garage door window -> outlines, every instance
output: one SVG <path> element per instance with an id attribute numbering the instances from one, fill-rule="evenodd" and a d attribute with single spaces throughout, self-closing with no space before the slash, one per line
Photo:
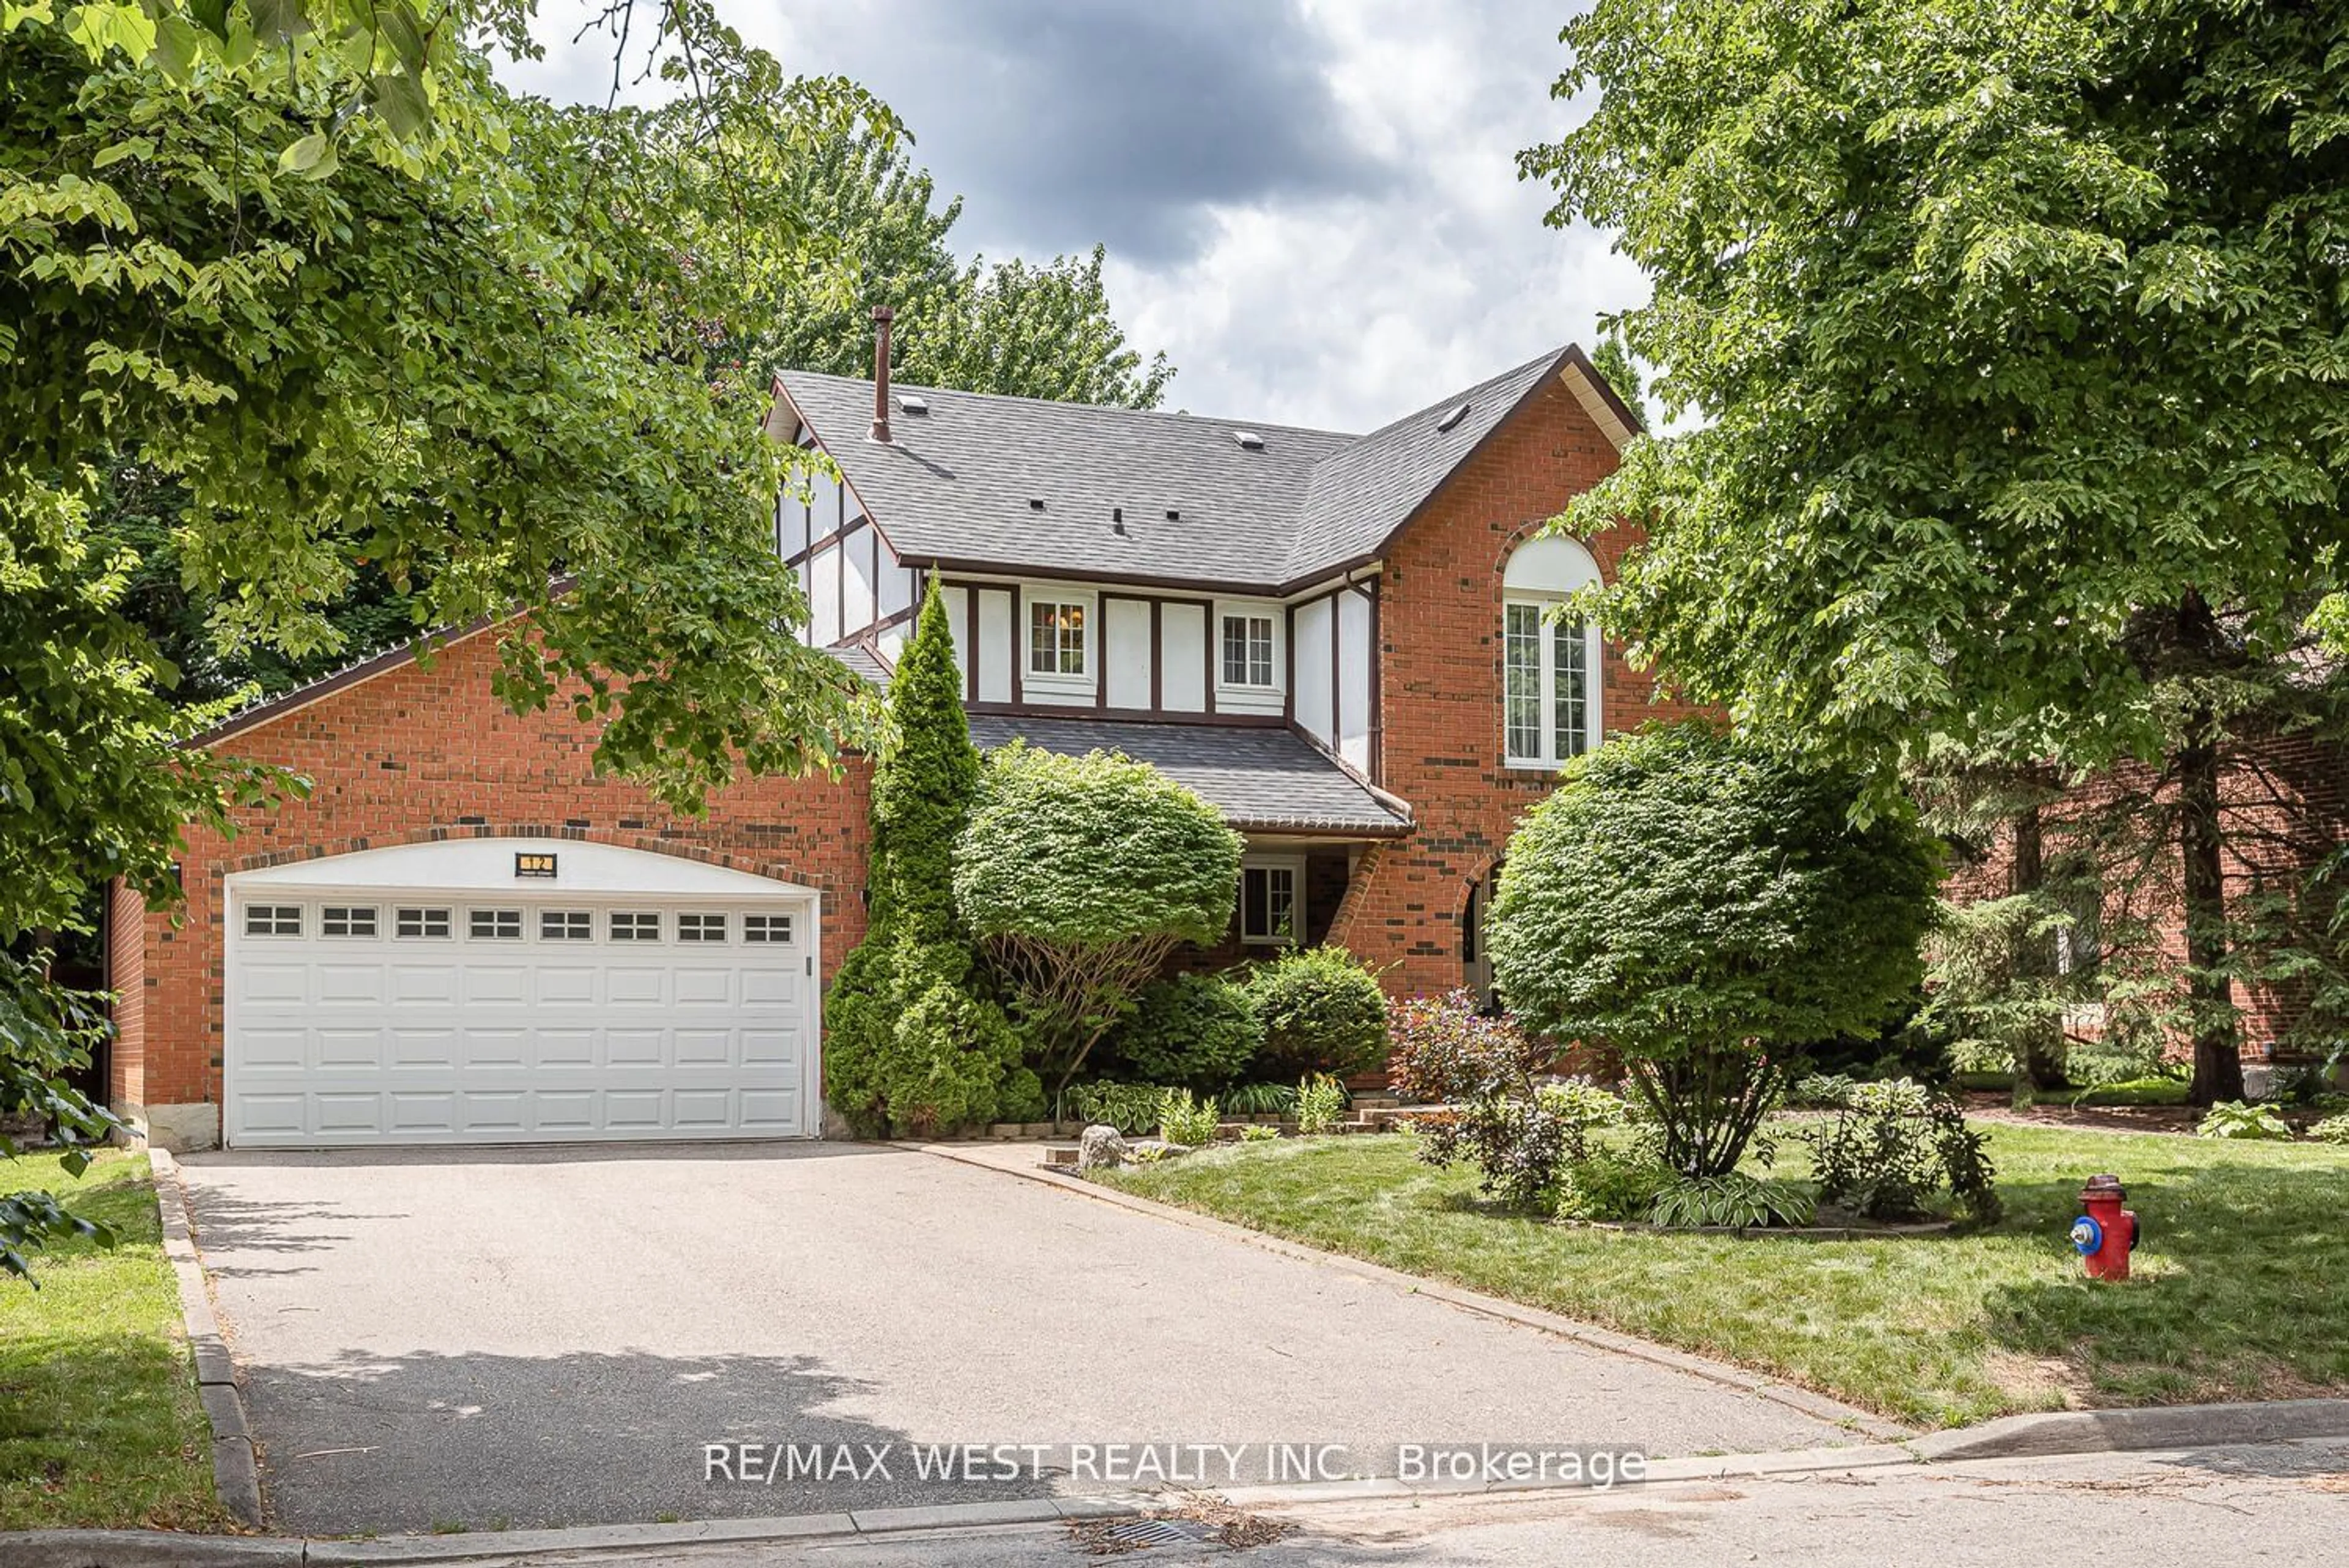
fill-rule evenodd
<path id="1" fill-rule="evenodd" d="M 728 916 L 722 913 L 679 913 L 678 937 L 679 941 L 722 942 L 727 940 Z"/>
<path id="2" fill-rule="evenodd" d="M 246 936 L 300 936 L 302 928 L 302 908 L 295 905 L 254 905 L 247 908 L 244 928 Z"/>
<path id="3" fill-rule="evenodd" d="M 373 907 L 342 906 L 326 906 L 322 910 L 321 934 L 330 938 L 375 938 L 378 934 L 378 910 Z"/>
<path id="4" fill-rule="evenodd" d="M 611 915 L 610 934 L 614 941 L 657 941 L 660 940 L 661 917 L 657 912 L 619 911 Z"/>
<path id="5" fill-rule="evenodd" d="M 541 938 L 545 940 L 592 940 L 592 914 L 588 911 L 545 910 L 541 913 Z"/>
<path id="6" fill-rule="evenodd" d="M 476 909 L 469 911 L 469 937 L 477 940 L 520 940 L 523 935 L 522 912 L 518 909 Z"/>
<path id="7" fill-rule="evenodd" d="M 784 915 L 746 914 L 743 920 L 743 940 L 748 943 L 764 943 L 789 944 L 792 940 L 792 917 Z"/>
<path id="8" fill-rule="evenodd" d="M 396 909 L 394 927 L 396 937 L 403 939 L 448 939 L 451 933 L 451 911 L 444 908 L 399 908 Z"/>

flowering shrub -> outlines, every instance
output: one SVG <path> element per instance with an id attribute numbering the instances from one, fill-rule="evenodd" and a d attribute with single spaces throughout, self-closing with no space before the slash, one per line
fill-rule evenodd
<path id="1" fill-rule="evenodd" d="M 1549 1059 L 1549 1049 L 1528 1039 L 1512 1019 L 1482 1015 L 1469 991 L 1459 988 L 1438 997 L 1417 996 L 1393 1005 L 1390 1021 L 1389 1083 L 1392 1090 L 1406 1099 L 1425 1102 L 1463 1102 L 1501 1096 L 1531 1096 L 1534 1075 Z"/>

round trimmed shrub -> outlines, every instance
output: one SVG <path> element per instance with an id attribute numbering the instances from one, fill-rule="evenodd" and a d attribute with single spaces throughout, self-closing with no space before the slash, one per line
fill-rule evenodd
<path id="1" fill-rule="evenodd" d="M 1295 948 L 1252 971 L 1246 983 L 1264 1031 L 1261 1075 L 1275 1078 L 1324 1072 L 1343 1078 L 1378 1067 L 1384 1061 L 1388 1041 L 1387 1003 L 1376 975 L 1341 947 Z"/>
<path id="2" fill-rule="evenodd" d="M 1509 1008 L 1535 1030 L 1558 1040 L 1609 1047 L 1622 1060 L 1628 1087 L 1662 1133 L 1665 1163 L 1685 1176 L 1722 1176 L 1733 1169 L 1801 1045 L 1842 1035 L 1870 1035 L 1914 992 L 1922 977 L 1921 943 L 1934 919 L 1939 849 L 1909 808 L 1895 806 L 1856 826 L 1858 776 L 1785 755 L 1704 722 L 1651 726 L 1575 762 L 1558 791 L 1533 809 L 1512 837 L 1492 915 L 1490 949 L 1499 989 Z"/>
<path id="3" fill-rule="evenodd" d="M 1220 975 L 1186 974 L 1150 984 L 1141 992 L 1134 1012 L 1116 1041 L 1118 1054 L 1136 1074 L 1150 1082 L 1214 1093 L 1232 1085 L 1259 1054 L 1265 1031 L 1247 990 Z"/>
<path id="4" fill-rule="evenodd" d="M 1032 1059 L 1055 1094 L 1065 1088 L 1097 1043 L 1119 1023 L 1177 945 L 1216 941 L 1229 925 L 1243 844 L 1216 808 L 1147 764 L 1110 752 L 1066 756 L 1014 744 L 987 757 L 978 794 L 957 842 L 952 881 L 955 907 L 1009 981 Z"/>

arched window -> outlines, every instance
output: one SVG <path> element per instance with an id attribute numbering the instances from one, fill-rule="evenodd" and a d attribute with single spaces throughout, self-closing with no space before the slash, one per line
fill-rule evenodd
<path id="1" fill-rule="evenodd" d="M 1597 746 L 1601 737 L 1600 680 L 1601 643 L 1595 625 L 1557 616 L 1557 607 L 1568 594 L 1600 580 L 1595 560 L 1578 542 L 1557 535 L 1532 538 L 1511 555 L 1504 574 L 1503 670 L 1505 760 L 1511 766 L 1554 767 Z"/>

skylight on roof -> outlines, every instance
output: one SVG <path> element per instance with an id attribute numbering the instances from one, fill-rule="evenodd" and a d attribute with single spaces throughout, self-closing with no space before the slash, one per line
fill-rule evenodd
<path id="1" fill-rule="evenodd" d="M 1439 431 L 1449 431 L 1460 424 L 1470 411 L 1470 403 L 1464 401 L 1446 411 L 1437 421 L 1436 428 Z"/>

